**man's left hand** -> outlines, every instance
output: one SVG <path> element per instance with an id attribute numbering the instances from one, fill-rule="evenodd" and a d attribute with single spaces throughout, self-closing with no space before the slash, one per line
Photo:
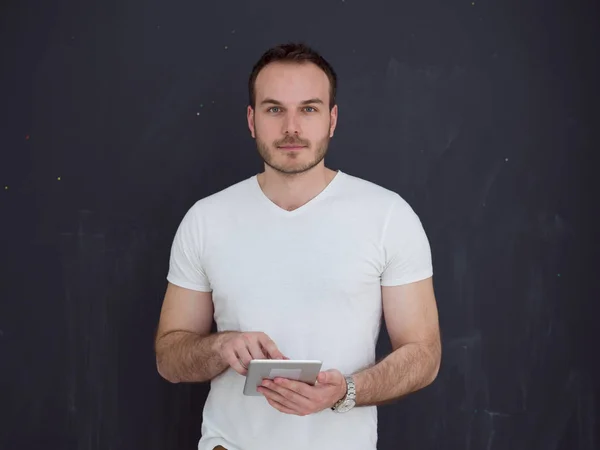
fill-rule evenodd
<path id="1" fill-rule="evenodd" d="M 303 382 L 282 378 L 276 378 L 272 380 L 263 380 L 262 386 L 258 386 L 258 391 L 264 395 L 271 406 L 284 413 L 302 416 L 316 413 L 331 407 L 338 401 L 346 395 L 347 386 L 344 376 L 336 369 L 320 372 L 317 378 L 317 383 L 313 386 Z"/>

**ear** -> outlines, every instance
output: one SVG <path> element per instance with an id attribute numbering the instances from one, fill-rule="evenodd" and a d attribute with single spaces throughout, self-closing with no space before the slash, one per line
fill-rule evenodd
<path id="1" fill-rule="evenodd" d="M 254 138 L 256 137 L 255 134 L 254 111 L 250 104 L 247 108 L 247 116 L 248 126 L 252 136 Z"/>
<path id="2" fill-rule="evenodd" d="M 331 109 L 330 114 L 330 137 L 333 137 L 337 124 L 338 112 L 338 108 L 337 104 Z"/>

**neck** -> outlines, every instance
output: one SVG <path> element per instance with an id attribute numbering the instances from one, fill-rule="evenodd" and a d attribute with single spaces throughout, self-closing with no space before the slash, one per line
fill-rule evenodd
<path id="1" fill-rule="evenodd" d="M 265 165 L 265 171 L 257 175 L 258 182 L 265 195 L 274 203 L 281 208 L 290 211 L 301 207 L 322 192 L 338 173 L 320 164 L 307 172 L 296 174 L 285 174 L 278 172 Z"/>

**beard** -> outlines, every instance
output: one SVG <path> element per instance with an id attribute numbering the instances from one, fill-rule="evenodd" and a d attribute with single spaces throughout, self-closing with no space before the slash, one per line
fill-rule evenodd
<path id="1" fill-rule="evenodd" d="M 258 133 L 256 133 L 256 141 L 258 152 L 265 164 L 280 173 L 288 175 L 295 175 L 308 171 L 320 163 L 325 157 L 328 149 L 330 138 L 327 134 L 315 144 L 314 153 L 308 161 L 305 160 L 304 152 L 311 152 L 313 146 L 310 142 L 297 137 L 287 136 L 283 139 L 274 142 L 271 146 L 261 139 Z M 282 145 L 298 145 L 308 147 L 296 152 L 291 151 L 286 154 L 280 156 L 276 153 L 282 152 L 276 148 Z"/>

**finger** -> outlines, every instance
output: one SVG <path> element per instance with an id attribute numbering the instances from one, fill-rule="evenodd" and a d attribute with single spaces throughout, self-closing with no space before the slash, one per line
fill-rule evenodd
<path id="1" fill-rule="evenodd" d="M 247 374 L 247 369 L 252 358 L 248 350 L 245 346 L 240 346 L 235 349 L 237 363 L 240 367 L 243 372 L 242 374 Z"/>
<path id="2" fill-rule="evenodd" d="M 335 371 L 327 370 L 329 371 L 323 371 L 318 374 L 317 381 L 322 384 L 331 384 L 335 385 L 344 384 L 345 380 L 343 376 L 339 372 Z"/>
<path id="3" fill-rule="evenodd" d="M 300 412 L 303 406 L 296 403 L 287 398 L 280 393 L 274 390 L 267 388 L 263 387 L 259 387 L 259 391 L 269 400 L 275 402 L 285 408 L 296 413 Z"/>
<path id="4" fill-rule="evenodd" d="M 267 360 L 268 359 L 277 360 L 282 359 L 286 359 L 286 357 L 284 356 L 280 358 L 280 357 L 275 356 L 271 355 L 271 354 L 267 348 L 265 347 L 259 342 L 260 347 L 264 355 L 266 355 Z M 277 353 L 274 354 L 277 355 Z"/>
<path id="5" fill-rule="evenodd" d="M 243 336 L 247 348 L 252 359 L 268 359 L 263 352 L 260 345 L 258 341 L 245 335 Z"/>
<path id="6" fill-rule="evenodd" d="M 279 388 L 288 391 L 292 392 L 306 399 L 310 400 L 314 392 L 313 387 L 306 383 L 289 379 L 283 378 L 276 378 L 273 382 L 274 386 L 273 389 Z M 271 386 L 268 387 L 271 388 Z"/>
<path id="7" fill-rule="evenodd" d="M 275 392 L 283 397 L 293 404 L 299 405 L 305 408 L 309 408 L 312 403 L 310 399 L 298 392 L 285 387 L 283 382 L 279 378 L 277 382 L 269 380 L 263 381 L 263 386 Z M 290 407 L 290 404 L 286 404 L 286 406 Z M 290 381 L 288 380 L 282 380 L 285 381 Z"/>
<path id="8" fill-rule="evenodd" d="M 274 408 L 283 413 L 295 415 L 304 415 L 291 409 L 286 407 L 280 403 L 267 397 L 267 402 Z"/>
<path id="9" fill-rule="evenodd" d="M 258 338 L 261 346 L 265 349 L 269 356 L 273 359 L 284 359 L 284 356 L 271 339 L 265 334 L 261 334 Z"/>
<path id="10" fill-rule="evenodd" d="M 235 370 L 235 371 L 241 375 L 247 375 L 247 369 L 243 367 L 243 366 L 235 352 L 231 352 L 227 357 L 226 360 L 230 367 Z"/>

